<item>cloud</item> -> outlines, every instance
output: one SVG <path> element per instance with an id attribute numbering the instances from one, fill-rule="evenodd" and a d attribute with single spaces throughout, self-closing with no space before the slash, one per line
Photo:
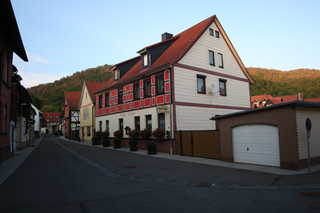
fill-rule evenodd
<path id="1" fill-rule="evenodd" d="M 37 55 L 30 54 L 28 55 L 30 63 L 36 63 L 45 64 L 49 64 L 49 60 L 46 59 L 42 57 Z"/>
<path id="2" fill-rule="evenodd" d="M 53 82 L 61 78 L 62 77 L 57 74 L 41 73 L 35 73 L 26 71 L 22 71 L 21 74 L 21 75 L 23 79 L 21 82 L 23 86 L 24 86 L 27 88 L 41 84 Z"/>

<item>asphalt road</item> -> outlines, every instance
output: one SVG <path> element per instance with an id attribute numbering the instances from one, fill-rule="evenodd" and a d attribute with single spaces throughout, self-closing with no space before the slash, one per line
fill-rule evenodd
<path id="1" fill-rule="evenodd" d="M 253 212 L 320 212 L 320 172 L 311 175 L 289 176 L 279 176 L 261 173 L 182 162 L 156 158 L 111 150 L 102 149 L 75 144 L 53 137 L 47 137 L 14 174 L 7 179 L 0 187 L 0 213 L 19 212 L 23 213 L 68 212 L 90 213 L 103 212 L 137 212 L 141 213 L 164 212 Z"/>

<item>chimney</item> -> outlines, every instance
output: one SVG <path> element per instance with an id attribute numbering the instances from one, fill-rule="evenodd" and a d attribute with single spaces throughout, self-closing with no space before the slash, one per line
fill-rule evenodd
<path id="1" fill-rule="evenodd" d="M 162 39 L 162 41 L 163 41 L 167 40 L 173 37 L 173 34 L 171 34 L 167 32 L 166 32 L 161 35 Z"/>
<path id="2" fill-rule="evenodd" d="M 303 101 L 304 97 L 303 99 L 303 93 L 299 92 L 298 95 L 298 101 Z"/>

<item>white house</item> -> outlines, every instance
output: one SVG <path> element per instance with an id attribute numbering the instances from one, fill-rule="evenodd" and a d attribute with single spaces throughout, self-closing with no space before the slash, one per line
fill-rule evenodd
<path id="1" fill-rule="evenodd" d="M 31 105 L 31 106 L 35 112 L 34 119 L 34 132 L 39 134 L 40 132 L 40 117 L 41 111 L 36 107 L 32 104 Z"/>
<path id="2" fill-rule="evenodd" d="M 113 66 L 114 78 L 108 87 L 100 90 L 96 93 L 96 131 L 108 130 L 112 137 L 114 131 L 128 127 L 141 130 L 147 128 L 152 129 L 161 128 L 167 131 L 173 137 L 175 131 L 192 130 L 215 130 L 215 124 L 208 119 L 214 116 L 250 109 L 250 95 L 249 88 L 251 80 L 245 67 L 223 28 L 216 16 L 212 16 L 184 31 L 174 36 L 169 33 L 162 34 L 162 40 L 158 43 L 150 45 L 138 51 L 138 56 Z"/>

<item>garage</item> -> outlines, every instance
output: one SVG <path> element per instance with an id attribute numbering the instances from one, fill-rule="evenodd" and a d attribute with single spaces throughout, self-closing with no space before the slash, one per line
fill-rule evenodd
<path id="1" fill-rule="evenodd" d="M 278 127 L 270 125 L 241 125 L 243 126 L 234 127 L 232 130 L 233 152 L 234 162 L 246 163 L 262 165 L 275 166 L 280 167 L 279 146 L 279 134 Z"/>

